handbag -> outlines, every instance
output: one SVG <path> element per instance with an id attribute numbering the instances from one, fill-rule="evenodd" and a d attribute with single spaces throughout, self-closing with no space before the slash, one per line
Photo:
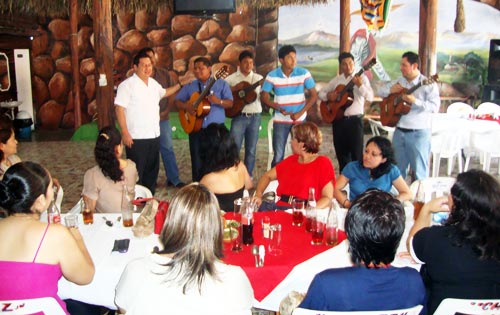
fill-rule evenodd
<path id="1" fill-rule="evenodd" d="M 153 233 L 158 234 L 160 233 L 164 223 L 168 209 L 169 203 L 167 200 L 158 200 L 155 198 L 140 198 L 133 201 L 133 204 L 137 206 L 142 205 L 146 202 L 146 204 L 132 229 L 135 237 L 144 237 L 148 236 Z"/>

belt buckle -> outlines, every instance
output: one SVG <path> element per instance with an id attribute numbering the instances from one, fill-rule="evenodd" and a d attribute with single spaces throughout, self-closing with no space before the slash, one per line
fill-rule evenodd
<path id="1" fill-rule="evenodd" d="M 293 201 L 294 197 L 293 195 L 290 195 L 288 199 L 288 204 L 290 204 L 291 205 Z"/>

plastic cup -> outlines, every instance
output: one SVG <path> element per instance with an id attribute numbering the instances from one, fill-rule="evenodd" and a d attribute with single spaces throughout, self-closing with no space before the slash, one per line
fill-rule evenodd
<path id="1" fill-rule="evenodd" d="M 73 214 L 69 214 L 64 217 L 65 226 L 69 228 L 77 228 L 78 226 L 78 216 Z"/>
<path id="2" fill-rule="evenodd" d="M 292 202 L 293 211 L 292 215 L 292 225 L 295 226 L 302 226 L 302 225 L 304 221 L 305 201 L 301 199 L 297 198 L 294 198 Z"/>

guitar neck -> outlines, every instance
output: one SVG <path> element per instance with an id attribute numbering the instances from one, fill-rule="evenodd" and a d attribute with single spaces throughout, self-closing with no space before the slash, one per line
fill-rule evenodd
<path id="1" fill-rule="evenodd" d="M 408 91 L 404 94 L 411 94 L 423 85 L 423 81 L 420 81 L 419 83 L 407 90 Z"/>
<path id="2" fill-rule="evenodd" d="M 196 108 L 199 104 L 208 94 L 210 90 L 215 83 L 216 79 L 212 77 L 210 77 L 207 85 L 201 93 L 199 97 L 197 99 L 192 105 L 193 108 Z"/>
<path id="3" fill-rule="evenodd" d="M 259 85 L 261 84 L 261 82 L 265 79 L 262 79 L 258 81 L 251 85 L 244 88 L 243 91 L 246 92 L 253 90 Z"/>

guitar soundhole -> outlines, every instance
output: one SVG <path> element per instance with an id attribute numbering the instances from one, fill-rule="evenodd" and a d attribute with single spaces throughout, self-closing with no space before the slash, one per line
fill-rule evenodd
<path id="1" fill-rule="evenodd" d="M 240 98 L 244 98 L 246 94 L 245 95 L 245 91 L 241 91 L 243 90 L 239 91 L 238 95 Z"/>

